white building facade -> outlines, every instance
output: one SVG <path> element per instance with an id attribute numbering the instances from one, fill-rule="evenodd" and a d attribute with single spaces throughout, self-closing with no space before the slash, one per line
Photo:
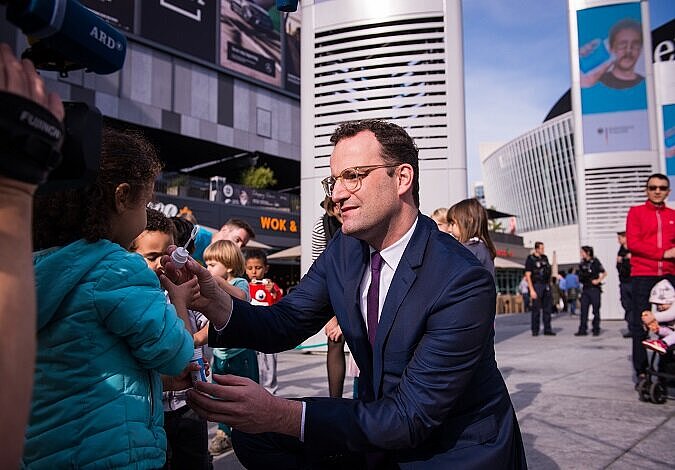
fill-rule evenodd
<path id="1" fill-rule="evenodd" d="M 306 272 L 311 263 L 311 229 L 322 211 L 318 203 L 325 197 L 319 181 L 330 174 L 329 159 L 332 149 L 329 139 L 337 125 L 345 121 L 375 118 L 391 121 L 405 128 L 414 139 L 419 149 L 420 167 L 420 200 L 422 213 L 429 213 L 439 206 L 446 206 L 465 198 L 467 194 L 461 11 L 461 0 L 420 0 L 413 2 L 405 0 L 303 0 L 301 113 L 302 117 L 301 158 L 302 224 L 302 272 Z"/>

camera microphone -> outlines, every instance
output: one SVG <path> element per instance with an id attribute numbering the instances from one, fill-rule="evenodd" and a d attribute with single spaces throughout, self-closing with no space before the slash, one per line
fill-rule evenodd
<path id="1" fill-rule="evenodd" d="M 7 4 L 7 19 L 21 29 L 28 37 L 31 47 L 21 56 L 31 60 L 38 69 L 58 71 L 63 74 L 74 70 L 83 69 L 100 74 L 109 74 L 120 70 L 124 63 L 127 44 L 125 36 L 78 2 L 74 0 L 23 0 L 17 1 L 1 2 Z"/>

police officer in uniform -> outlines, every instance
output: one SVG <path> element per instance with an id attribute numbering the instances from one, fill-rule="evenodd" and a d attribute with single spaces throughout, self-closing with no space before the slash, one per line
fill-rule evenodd
<path id="1" fill-rule="evenodd" d="M 579 280 L 582 286 L 580 322 L 579 329 L 575 336 L 587 336 L 587 332 L 589 307 L 592 305 L 593 309 L 592 332 L 593 336 L 598 336 L 600 332 L 601 283 L 607 275 L 600 261 L 595 258 L 592 246 L 582 246 L 580 252 L 582 260 L 579 266 Z"/>
<path id="2" fill-rule="evenodd" d="M 552 330 L 551 325 L 552 299 L 550 282 L 552 270 L 547 257 L 544 253 L 544 243 L 537 241 L 534 246 L 534 253 L 529 255 L 526 261 L 525 270 L 525 274 L 529 288 L 531 303 L 531 327 L 533 336 L 538 336 L 540 327 L 540 316 L 543 316 L 544 331 L 544 335 L 549 336 L 556 336 Z"/>
<path id="3" fill-rule="evenodd" d="M 621 230 L 617 235 L 620 246 L 617 255 L 616 268 L 617 268 L 620 284 L 620 301 L 625 313 L 624 317 L 629 329 L 622 335 L 625 337 L 631 337 L 630 324 L 632 305 L 633 301 L 632 296 L 631 267 L 630 262 L 631 254 L 627 247 L 626 232 Z"/>

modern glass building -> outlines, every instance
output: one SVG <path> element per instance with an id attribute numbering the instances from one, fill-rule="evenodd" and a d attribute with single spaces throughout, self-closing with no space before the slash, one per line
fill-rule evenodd
<path id="1" fill-rule="evenodd" d="M 571 95 L 569 90 L 553 106 L 541 125 L 497 148 L 493 146 L 481 155 L 486 204 L 517 216 L 517 233 L 523 237 L 525 246 L 532 246 L 535 241 L 544 241 L 550 257 L 555 250 L 559 264 L 578 263 L 580 240 L 579 228 L 578 185 L 583 181 L 585 188 L 587 231 L 589 235 L 613 240 L 616 232 L 623 229 L 623 222 L 630 207 L 644 202 L 644 184 L 648 176 L 659 169 L 648 163 L 616 157 L 613 164 L 607 164 L 597 168 L 587 168 L 581 182 L 577 173 L 574 146 L 574 122 Z M 672 37 L 675 21 L 671 21 L 652 31 L 655 58 L 663 47 L 663 37 Z M 657 91 L 667 85 L 664 80 L 656 80 Z"/>
<path id="2" fill-rule="evenodd" d="M 498 202 L 498 209 L 518 216 L 518 232 L 530 232 L 577 224 L 576 187 L 576 174 L 574 157 L 572 113 L 568 112 L 545 122 L 539 127 L 513 140 L 482 159 L 483 172 L 485 184 L 484 188 L 488 205 Z"/>

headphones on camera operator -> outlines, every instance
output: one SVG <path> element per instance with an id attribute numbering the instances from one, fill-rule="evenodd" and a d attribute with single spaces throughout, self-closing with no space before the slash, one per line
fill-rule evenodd
<path id="1" fill-rule="evenodd" d="M 8 92 L 0 92 L 0 140 L 3 144 L 3 155 L 0 159 L 0 174 L 27 183 L 39 185 L 38 191 L 45 192 L 86 185 L 97 177 L 100 160 L 102 117 L 100 111 L 82 102 L 64 102 L 65 118 L 62 124 L 48 110 L 30 100 Z M 82 69 L 99 74 L 110 74 L 122 68 L 126 53 L 126 37 L 76 0 L 0 0 L 0 6 L 6 6 L 6 18 L 26 34 L 31 45 L 21 56 L 34 62 L 36 69 L 58 71 L 63 77 L 70 71 Z"/>

